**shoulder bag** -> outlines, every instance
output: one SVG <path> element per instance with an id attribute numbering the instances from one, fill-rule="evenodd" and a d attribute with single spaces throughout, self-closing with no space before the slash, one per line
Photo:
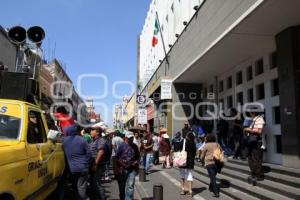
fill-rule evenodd
<path id="1" fill-rule="evenodd" d="M 185 149 L 186 145 L 186 139 L 184 139 L 183 144 L 183 146 L 182 151 L 178 152 L 174 152 L 173 159 L 173 166 L 180 167 L 184 167 L 186 166 L 187 158 L 187 153 Z"/>

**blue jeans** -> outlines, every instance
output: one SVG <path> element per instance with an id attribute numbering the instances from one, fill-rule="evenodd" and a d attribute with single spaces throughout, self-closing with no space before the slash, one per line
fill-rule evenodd
<path id="1" fill-rule="evenodd" d="M 150 172 L 150 168 L 152 165 L 153 157 L 153 153 L 146 153 L 144 156 L 143 165 L 145 169 L 145 172 L 148 173 Z"/>
<path id="2" fill-rule="evenodd" d="M 214 164 L 212 164 L 207 166 L 206 167 L 208 172 L 209 178 L 210 176 L 210 181 L 209 190 L 213 192 L 214 194 L 218 194 L 219 192 L 216 182 L 217 168 L 218 167 Z"/>
<path id="3" fill-rule="evenodd" d="M 92 195 L 92 199 L 97 200 L 105 200 L 107 199 L 105 193 L 104 189 L 102 185 L 101 179 L 105 171 L 105 167 L 104 165 L 102 166 L 97 167 L 96 171 L 92 172 L 91 177 Z"/>
<path id="4" fill-rule="evenodd" d="M 87 191 L 88 177 L 88 172 L 76 172 L 71 174 L 72 184 L 74 191 L 78 192 L 77 193 L 77 199 L 81 200 L 85 200 L 88 199 L 86 192 Z"/>
<path id="5" fill-rule="evenodd" d="M 118 176 L 118 180 L 120 196 L 120 200 L 133 200 L 134 198 L 134 193 L 135 177 L 137 173 L 135 170 L 131 170 L 133 171 L 127 171 L 127 172 L 123 174 Z"/>

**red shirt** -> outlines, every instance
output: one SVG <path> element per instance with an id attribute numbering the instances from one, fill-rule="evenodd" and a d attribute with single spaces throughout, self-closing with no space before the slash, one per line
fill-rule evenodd
<path id="1" fill-rule="evenodd" d="M 75 124 L 74 120 L 73 119 L 70 115 L 61 113 L 56 113 L 54 114 L 57 119 L 60 123 L 60 126 L 63 131 L 64 129 L 64 128 L 69 126 Z"/>

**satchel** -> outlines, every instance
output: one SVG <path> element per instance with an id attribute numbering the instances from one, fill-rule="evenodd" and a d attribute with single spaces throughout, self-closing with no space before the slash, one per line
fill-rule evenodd
<path id="1" fill-rule="evenodd" d="M 258 136 L 253 134 L 249 134 L 249 136 L 247 136 L 247 143 L 250 144 L 254 142 L 257 142 L 258 140 Z"/>
<path id="2" fill-rule="evenodd" d="M 174 152 L 173 159 L 173 166 L 178 167 L 185 167 L 187 162 L 187 152 L 185 151 L 186 141 L 185 139 L 184 139 L 182 151 L 178 152 Z"/>
<path id="3" fill-rule="evenodd" d="M 218 145 L 216 149 L 214 150 L 213 154 L 213 158 L 215 162 L 224 163 L 224 153 L 221 149 L 219 145 Z"/>

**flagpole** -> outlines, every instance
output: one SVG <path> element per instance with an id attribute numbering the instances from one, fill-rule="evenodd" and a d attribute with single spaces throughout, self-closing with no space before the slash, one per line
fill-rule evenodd
<path id="1" fill-rule="evenodd" d="M 166 51 L 164 41 L 163 35 L 161 31 L 161 28 L 159 19 L 157 11 L 156 12 L 156 18 L 158 22 L 160 35 L 161 35 L 163 47 L 164 51 L 167 64 L 169 65 L 168 57 Z"/>

